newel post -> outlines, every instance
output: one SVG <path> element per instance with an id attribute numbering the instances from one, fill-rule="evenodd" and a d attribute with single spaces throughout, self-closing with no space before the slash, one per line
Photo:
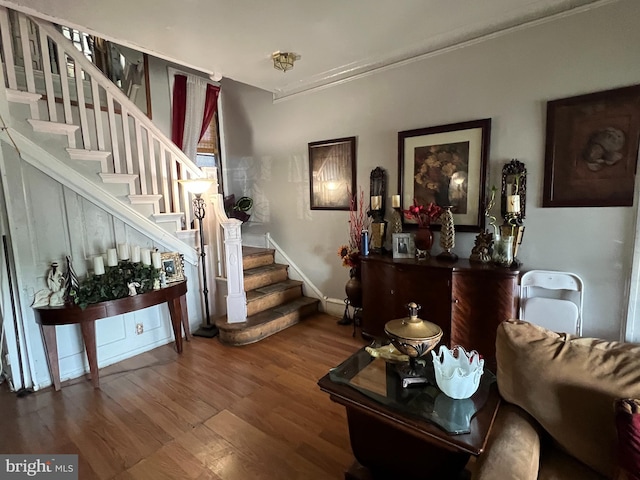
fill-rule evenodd
<path id="1" fill-rule="evenodd" d="M 216 211 L 216 215 L 220 224 L 223 228 L 224 236 L 224 256 L 227 284 L 227 293 L 226 302 L 228 323 L 238 323 L 246 321 L 247 315 L 246 295 L 244 287 L 242 247 L 241 228 L 242 223 L 239 219 L 228 218 L 223 208 L 223 196 L 218 194 L 217 199 L 212 202 Z"/>

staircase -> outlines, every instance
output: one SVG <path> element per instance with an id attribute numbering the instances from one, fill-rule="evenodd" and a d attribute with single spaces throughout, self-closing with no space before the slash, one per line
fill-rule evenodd
<path id="1" fill-rule="evenodd" d="M 271 249 L 248 247 L 242 247 L 244 277 L 243 278 L 247 302 L 247 318 L 245 322 L 235 323 L 229 323 L 225 317 L 215 321 L 220 333 L 219 337 L 221 342 L 231 345 L 243 345 L 253 343 L 263 339 L 299 322 L 304 318 L 318 311 L 319 300 L 303 296 L 302 286 L 304 282 L 288 279 L 288 266 L 275 263 L 275 251 Z"/>
<path id="2" fill-rule="evenodd" d="M 195 248 L 195 231 L 192 227 L 191 195 L 178 181 L 203 177 L 204 173 L 142 112 L 69 41 L 51 23 L 0 7 L 0 46 L 2 50 L 2 72 L 6 88 L 3 94 L 8 104 L 3 129 L 24 160 L 66 186 L 99 205 L 109 213 L 129 224 L 134 225 L 151 239 L 168 249 L 183 253 L 186 261 L 196 264 L 199 258 Z"/>

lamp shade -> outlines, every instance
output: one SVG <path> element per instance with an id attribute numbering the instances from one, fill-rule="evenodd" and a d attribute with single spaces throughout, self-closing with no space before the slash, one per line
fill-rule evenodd
<path id="1" fill-rule="evenodd" d="M 215 182 L 213 179 L 201 178 L 196 179 L 179 180 L 179 184 L 180 182 L 188 192 L 192 193 L 197 196 L 201 195 L 208 190 Z"/>

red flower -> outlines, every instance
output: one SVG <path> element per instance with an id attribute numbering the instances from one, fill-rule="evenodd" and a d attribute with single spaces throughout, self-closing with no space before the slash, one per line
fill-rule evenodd
<path id="1" fill-rule="evenodd" d="M 431 202 L 426 207 L 418 204 L 416 199 L 414 199 L 414 204 L 407 209 L 403 211 L 405 218 L 416 221 L 420 227 L 429 226 L 434 221 L 438 219 L 442 213 L 443 209 L 437 205 Z"/>

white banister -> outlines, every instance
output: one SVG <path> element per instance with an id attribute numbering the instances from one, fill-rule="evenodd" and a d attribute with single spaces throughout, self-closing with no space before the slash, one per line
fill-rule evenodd
<path id="1" fill-rule="evenodd" d="M 78 105 L 82 138 L 84 147 L 84 148 L 91 151 L 91 142 L 86 107 L 86 102 L 84 92 L 84 83 L 82 80 L 82 70 L 76 62 L 74 66 L 77 101 Z"/>
<path id="2" fill-rule="evenodd" d="M 12 59 L 14 58 L 12 42 L 8 14 L 8 10 L 4 7 L 0 7 L 0 23 L 2 44 L 5 62 L 5 70 L 7 74 L 9 89 L 18 90 L 15 69 L 15 65 Z"/>
<path id="3" fill-rule="evenodd" d="M 227 321 L 230 323 L 238 323 L 246 321 L 247 317 L 246 294 L 244 288 L 243 261 L 242 250 L 241 227 L 242 223 L 239 219 L 228 218 L 224 209 L 224 200 L 221 194 L 211 195 L 210 202 L 213 206 L 219 223 L 222 227 L 224 234 L 224 254 L 226 270 L 227 288 L 227 296 L 226 300 L 227 314 Z"/>
<path id="4" fill-rule="evenodd" d="M 57 122 L 57 112 L 55 104 L 55 94 L 53 84 L 53 79 L 51 65 L 49 55 L 42 55 L 43 67 L 48 108 L 49 112 L 49 120 L 53 122 Z M 40 36 L 40 47 L 42 52 L 49 52 L 48 42 L 46 36 Z"/>

